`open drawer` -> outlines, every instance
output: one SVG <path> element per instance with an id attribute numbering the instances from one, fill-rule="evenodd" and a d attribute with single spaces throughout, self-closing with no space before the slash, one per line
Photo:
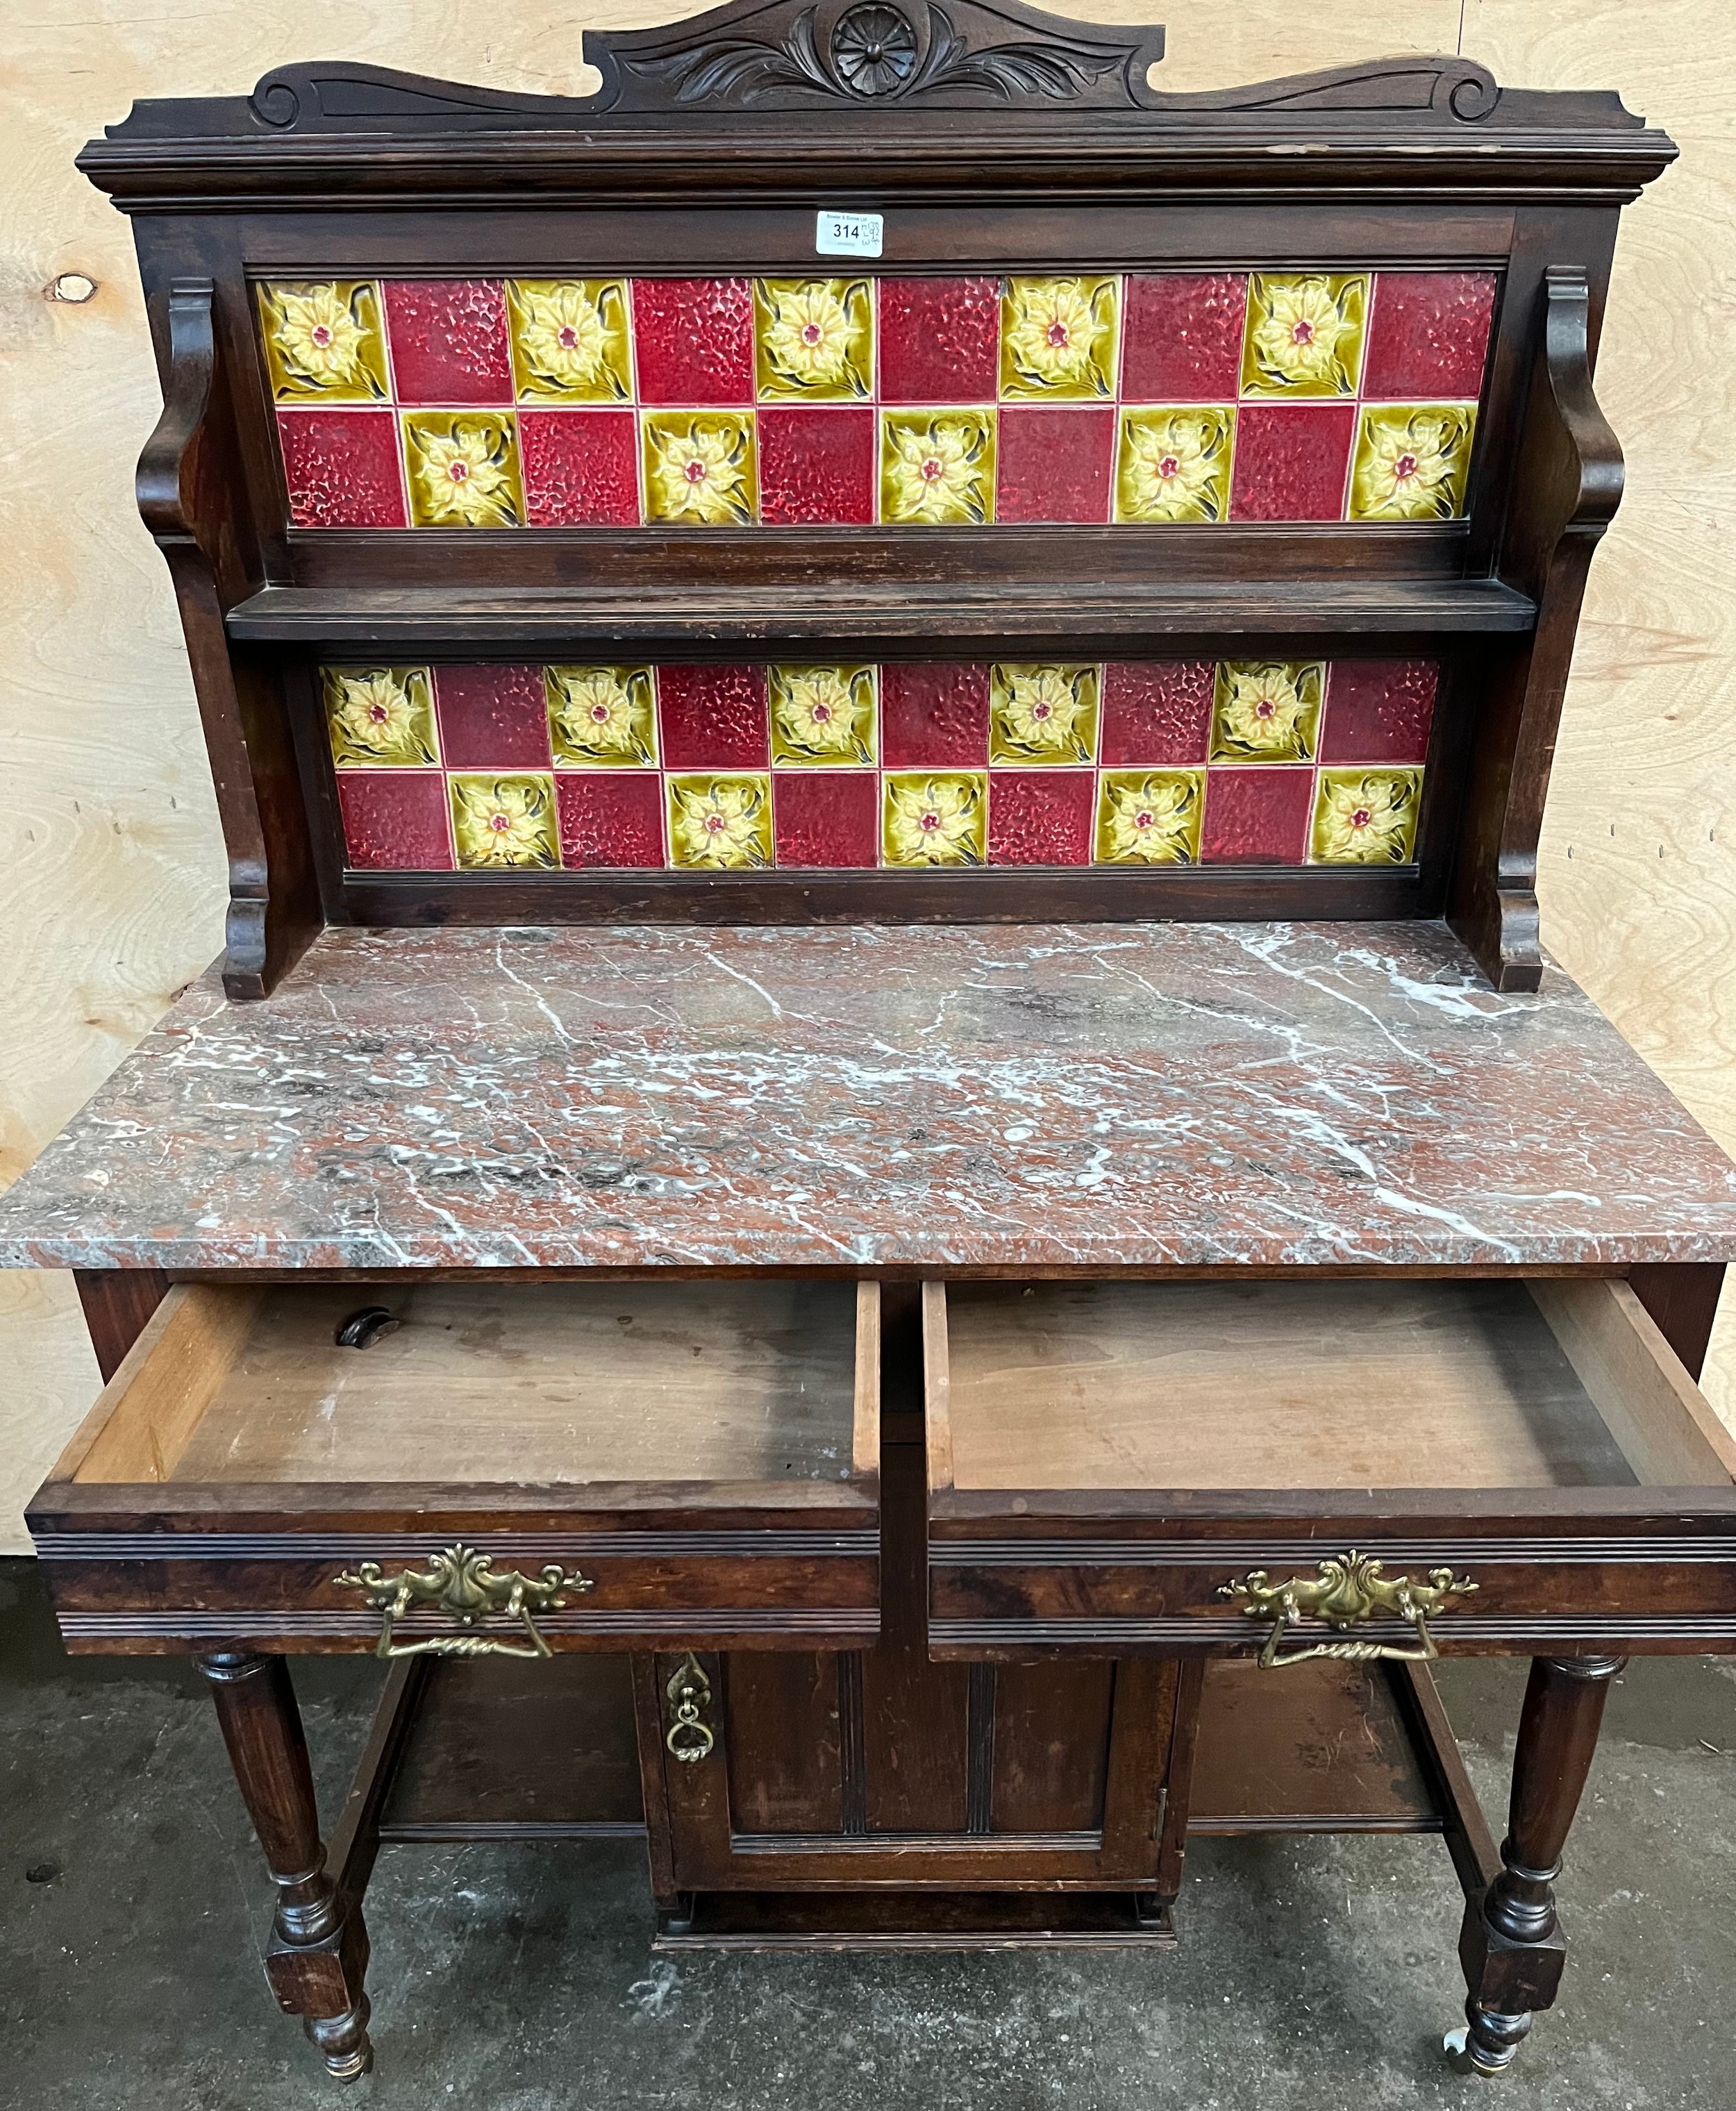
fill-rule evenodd
<path id="1" fill-rule="evenodd" d="M 68 1646 L 82 1650 L 215 1650 L 245 1643 L 280 1650 L 535 1653 L 576 1648 L 858 1647 L 879 1630 L 879 1291 L 876 1284 L 711 1280 L 627 1284 L 445 1282 L 172 1288 L 33 1504 L 29 1519 Z M 382 1307 L 397 1327 L 345 1323 Z"/>
<path id="2" fill-rule="evenodd" d="M 929 1646 L 937 1657 L 1261 1653 L 1269 1663 L 1296 1656 L 1725 1650 L 1736 1646 L 1736 1446 L 1627 1284 L 1615 1279 L 1392 1279 L 927 1285 L 924 1314 L 929 1450 Z"/>

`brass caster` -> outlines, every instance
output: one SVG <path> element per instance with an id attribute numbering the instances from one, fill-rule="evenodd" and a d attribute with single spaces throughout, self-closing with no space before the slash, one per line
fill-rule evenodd
<path id="1" fill-rule="evenodd" d="M 1493 2080 L 1505 2075 L 1512 2063 L 1520 2042 L 1529 2030 L 1532 2019 L 1529 2013 L 1506 2016 L 1479 2010 L 1476 2035 L 1468 2023 L 1450 2030 L 1443 2036 L 1443 2050 L 1448 2063 L 1456 2072 Z"/>
<path id="2" fill-rule="evenodd" d="M 353 2010 L 333 2018 L 304 2018 L 304 2032 L 320 2053 L 328 2077 L 339 2082 L 349 2085 L 372 2071 L 375 2054 L 367 2028 L 370 2005 L 364 1994 Z"/>

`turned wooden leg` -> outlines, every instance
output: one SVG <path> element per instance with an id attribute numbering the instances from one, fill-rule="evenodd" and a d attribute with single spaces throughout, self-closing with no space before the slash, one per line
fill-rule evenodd
<path id="1" fill-rule="evenodd" d="M 353 2081 L 370 2069 L 373 2054 L 366 2028 L 370 2007 L 362 1988 L 369 1949 L 360 1911 L 347 1905 L 326 1870 L 303 1727 L 284 1657 L 239 1652 L 204 1655 L 197 1660 L 211 1684 L 220 1724 L 237 1782 L 279 1892 L 266 1972 L 280 2008 L 303 2018 L 304 2028 L 335 2079 Z"/>
<path id="2" fill-rule="evenodd" d="M 1609 1686 L 1626 1662 L 1620 1657 L 1588 1656 L 1533 1660 L 1516 1750 L 1507 1836 L 1500 1850 L 1504 1867 L 1479 1900 L 1469 1901 L 1459 1948 L 1469 1989 L 1462 2050 L 1478 2073 L 1497 2076 L 1510 2065 L 1536 2011 L 1552 2005 L 1561 1976 L 1566 1945 L 1558 1930 L 1553 1885 L 1560 1873 L 1561 1852 L 1593 1760 Z"/>

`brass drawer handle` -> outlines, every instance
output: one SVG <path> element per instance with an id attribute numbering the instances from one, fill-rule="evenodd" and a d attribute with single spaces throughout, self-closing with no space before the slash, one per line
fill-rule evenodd
<path id="1" fill-rule="evenodd" d="M 1220 1587 L 1219 1595 L 1233 1600 L 1249 1618 L 1269 1623 L 1270 1631 L 1257 1661 L 1262 1668 L 1279 1668 L 1319 1658 L 1357 1660 L 1430 1661 L 1439 1655 L 1426 1622 L 1480 1587 L 1443 1566 L 1429 1571 L 1426 1583 L 1403 1576 L 1388 1580 L 1382 1573 L 1383 1563 L 1352 1550 L 1345 1556 L 1323 1559 L 1314 1579 L 1297 1578 L 1274 1585 L 1262 1569 Z M 1406 1647 L 1353 1640 L 1321 1642 L 1281 1655 L 1278 1652 L 1284 1630 L 1311 1616 L 1338 1630 L 1348 1629 L 1371 1618 L 1397 1617 L 1412 1623 L 1418 1646 Z"/>
<path id="2" fill-rule="evenodd" d="M 715 1749 L 715 1732 L 702 1717 L 711 1700 L 711 1683 L 693 1654 L 689 1651 L 666 1683 L 666 1691 L 675 1716 L 666 1737 L 666 1748 L 679 1762 L 692 1764 L 702 1760 Z"/>
<path id="3" fill-rule="evenodd" d="M 516 1570 L 497 1576 L 492 1570 L 492 1556 L 460 1543 L 435 1553 L 425 1571 L 407 1569 L 395 1577 L 386 1577 L 377 1562 L 366 1561 L 332 1578 L 335 1586 L 361 1589 L 384 1619 L 375 1655 L 384 1660 L 425 1654 L 471 1657 L 495 1654 L 529 1659 L 552 1655 L 536 1625 L 533 1613 L 558 1609 L 566 1604 L 563 1591 L 589 1591 L 593 1581 L 551 1563 L 533 1579 Z M 479 1634 L 434 1637 L 405 1644 L 393 1641 L 394 1625 L 414 1605 L 431 1604 L 467 1629 L 496 1614 L 521 1624 L 530 1646 Z"/>

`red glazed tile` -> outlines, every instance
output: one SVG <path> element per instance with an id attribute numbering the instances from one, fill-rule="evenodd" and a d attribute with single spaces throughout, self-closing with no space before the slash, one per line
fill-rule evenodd
<path id="1" fill-rule="evenodd" d="M 1095 790 L 1095 774 L 1088 770 L 996 770 L 990 772 L 987 852 L 990 864 L 1025 865 L 1069 865 L 1090 863 Z"/>
<path id="2" fill-rule="evenodd" d="M 929 279 L 882 278 L 879 284 L 880 399 L 886 403 L 967 405 L 994 402 L 998 382 L 1000 293 L 995 279 L 954 276 Z"/>
<path id="3" fill-rule="evenodd" d="M 279 411 L 278 421 L 292 526 L 308 528 L 404 528 L 407 524 L 394 417 L 391 411 Z"/>
<path id="4" fill-rule="evenodd" d="M 532 526 L 638 525 L 641 519 L 638 478 L 638 447 L 634 418 L 631 411 L 539 411 L 520 409 L 517 418 L 520 462 L 529 522 Z"/>
<path id="5" fill-rule="evenodd" d="M 1116 414 L 1112 406 L 1070 407 L 1028 406 L 1002 408 L 998 420 L 997 520 L 1004 522 L 1044 523 L 1107 523 L 1115 450 Z"/>
<path id="6" fill-rule="evenodd" d="M 1214 678 L 1214 663 L 1180 661 L 1109 663 L 1105 665 L 1100 760 L 1106 765 L 1188 765 L 1206 762 L 1209 750 Z"/>
<path id="7" fill-rule="evenodd" d="M 871 407 L 798 406 L 786 407 L 762 406 L 758 412 L 760 519 L 770 524 L 842 523 L 865 524 L 873 522 L 875 474 L 875 415 Z"/>
<path id="8" fill-rule="evenodd" d="M 557 774 L 556 783 L 561 862 L 567 868 L 661 868 L 665 864 L 661 779 L 654 773 L 581 772 Z"/>
<path id="9" fill-rule="evenodd" d="M 439 772 L 381 770 L 341 772 L 337 779 L 348 865 L 357 869 L 451 870 L 454 865 L 444 778 Z"/>
<path id="10" fill-rule="evenodd" d="M 1475 399 L 1481 391 L 1497 281 L 1493 273 L 1380 273 L 1377 279 L 1362 392 L 1371 401 L 1428 401 L 1443 398 Z"/>
<path id="11" fill-rule="evenodd" d="M 489 770 L 529 768 L 546 771 L 551 765 L 547 703 L 541 665 L 441 665 L 434 669 L 434 681 L 443 761 L 451 768 Z"/>
<path id="12" fill-rule="evenodd" d="M 639 400 L 643 404 L 704 406 L 751 404 L 754 399 L 752 284 L 746 279 L 637 279 L 631 284 Z"/>
<path id="13" fill-rule="evenodd" d="M 1438 677 L 1438 664 L 1429 661 L 1339 660 L 1330 665 L 1320 758 L 1323 763 L 1425 762 Z"/>
<path id="14" fill-rule="evenodd" d="M 879 779 L 873 772 L 781 772 L 774 781 L 775 862 L 779 866 L 835 869 L 873 867 L 877 862 L 879 827 Z"/>
<path id="15" fill-rule="evenodd" d="M 1350 452 L 1357 415 L 1353 404 L 1242 404 L 1238 415 L 1231 519 L 1243 521 L 1338 520 L 1343 518 Z"/>
<path id="16" fill-rule="evenodd" d="M 1301 864 L 1304 861 L 1315 774 L 1309 768 L 1214 767 L 1208 771 L 1201 853 L 1202 862 Z"/>
<path id="17" fill-rule="evenodd" d="M 1126 287 L 1121 397 L 1125 402 L 1159 405 L 1234 402 L 1239 392 L 1247 284 L 1246 274 L 1166 274 L 1129 276 Z"/>
<path id="18" fill-rule="evenodd" d="M 888 663 L 880 670 L 882 761 L 888 768 L 983 766 L 988 757 L 989 674 L 987 665 L 963 663 Z"/>
<path id="19" fill-rule="evenodd" d="M 743 767 L 765 769 L 769 761 L 769 730 L 766 673 L 761 666 L 664 665 L 657 671 L 663 761 L 673 769 L 725 769 Z"/>
<path id="20" fill-rule="evenodd" d="M 384 285 L 397 402 L 404 405 L 510 405 L 514 398 L 503 288 L 500 282 L 483 280 L 384 281 Z"/>

